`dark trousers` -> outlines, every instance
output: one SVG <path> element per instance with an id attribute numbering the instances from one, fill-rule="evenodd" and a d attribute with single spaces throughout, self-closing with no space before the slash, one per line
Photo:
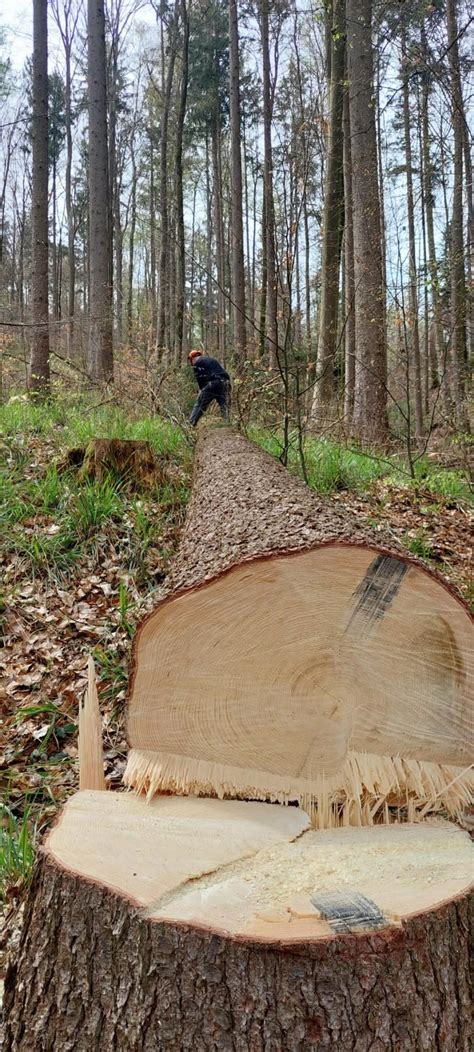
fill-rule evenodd
<path id="1" fill-rule="evenodd" d="M 222 418 L 228 421 L 229 417 L 231 402 L 231 385 L 229 381 L 216 379 L 211 381 L 200 390 L 199 395 L 192 410 L 190 422 L 194 427 L 213 401 L 218 403 Z"/>

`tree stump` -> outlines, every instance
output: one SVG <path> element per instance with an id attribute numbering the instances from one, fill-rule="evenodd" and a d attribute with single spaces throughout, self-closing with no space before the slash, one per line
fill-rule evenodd
<path id="1" fill-rule="evenodd" d="M 69 450 L 65 461 L 60 465 L 61 469 L 79 468 L 80 478 L 101 482 L 109 476 L 121 479 L 127 485 L 133 488 L 140 487 L 149 488 L 164 480 L 163 471 L 149 443 L 141 440 L 103 439 L 92 439 L 86 447 L 79 447 Z"/>
<path id="2" fill-rule="evenodd" d="M 474 852 L 468 835 L 450 824 L 395 825 L 305 832 L 310 821 L 301 809 L 261 803 L 158 797 L 149 804 L 133 795 L 90 791 L 73 796 L 50 835 L 30 893 L 18 963 L 6 976 L 6 1052 L 221 1052 L 288 1052 L 368 1050 L 469 1052 L 471 1027 L 468 939 L 473 897 L 469 895 Z"/>
<path id="3" fill-rule="evenodd" d="M 306 1052 L 310 1049 L 338 1052 L 469 1052 L 472 1008 L 468 978 L 474 850 L 468 835 L 435 813 L 458 815 L 469 795 L 468 759 L 472 656 L 472 622 L 458 595 L 418 560 L 408 558 L 391 537 L 354 527 L 347 513 L 315 495 L 230 428 L 208 432 L 198 444 L 192 498 L 180 551 L 165 593 L 136 636 L 130 698 L 128 783 L 149 796 L 83 790 L 72 797 L 46 841 L 29 896 L 19 956 L 6 979 L 6 1052 L 223 1052 Z"/>

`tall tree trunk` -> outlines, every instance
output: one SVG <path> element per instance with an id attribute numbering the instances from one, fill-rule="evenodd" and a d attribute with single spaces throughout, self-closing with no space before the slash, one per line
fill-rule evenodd
<path id="1" fill-rule="evenodd" d="M 463 108 L 457 35 L 456 0 L 447 0 L 448 61 L 450 69 L 452 116 L 452 121 L 454 136 L 453 191 L 450 254 L 451 286 L 451 356 L 452 391 L 456 410 L 457 423 L 463 431 L 470 431 L 465 401 L 466 345 L 466 295 L 464 261 L 463 213 Z"/>
<path id="2" fill-rule="evenodd" d="M 336 394 L 335 375 L 341 246 L 344 214 L 343 205 L 343 134 L 342 127 L 344 70 L 345 66 L 345 0 L 332 0 L 329 16 L 331 51 L 330 69 L 331 73 L 329 96 L 329 128 L 324 206 L 322 248 L 321 291 L 317 367 L 317 379 L 313 408 L 313 416 L 322 423 L 334 404 Z"/>
<path id="3" fill-rule="evenodd" d="M 116 187 L 114 197 L 114 230 L 115 252 L 115 302 L 116 318 L 117 336 L 120 342 L 123 335 L 123 310 L 124 300 L 123 277 L 123 251 L 124 231 L 122 225 L 122 218 L 120 205 L 122 188 L 122 176 L 116 180 Z"/>
<path id="4" fill-rule="evenodd" d="M 58 259 L 57 236 L 57 167 L 56 158 L 54 158 L 52 164 L 51 180 L 52 184 L 51 201 L 52 223 L 52 250 L 51 254 L 52 258 L 51 264 L 52 272 L 52 297 L 53 319 L 56 320 L 60 317 L 59 302 L 58 279 Z"/>
<path id="5" fill-rule="evenodd" d="M 244 199 L 245 221 L 245 241 L 247 268 L 247 280 L 245 285 L 245 272 L 244 275 L 244 286 L 246 290 L 245 298 L 247 303 L 247 310 L 252 322 L 254 321 L 254 289 L 252 281 L 252 258 L 250 246 L 250 220 L 248 166 L 247 161 L 248 156 L 245 125 L 243 122 L 243 140 L 242 144 L 244 163 Z M 250 342 L 252 345 L 254 333 L 251 329 L 249 335 Z"/>
<path id="6" fill-rule="evenodd" d="M 467 228 L 466 261 L 467 309 L 466 317 L 467 337 L 467 360 L 472 362 L 474 350 L 474 298 L 473 275 L 474 245 L 474 220 L 473 197 L 473 182 L 470 127 L 466 119 L 464 106 L 463 108 L 463 139 L 465 174 L 465 189 L 467 208 Z"/>
<path id="7" fill-rule="evenodd" d="M 256 341 L 258 325 L 257 308 L 257 294 L 256 290 L 257 276 L 257 233 L 258 229 L 257 216 L 257 197 L 259 177 L 258 170 L 258 153 L 257 153 L 253 175 L 252 213 L 253 217 L 252 230 L 251 278 L 252 314 L 252 318 L 255 329 L 253 335 L 254 345 L 256 345 Z"/>
<path id="8" fill-rule="evenodd" d="M 406 39 L 405 27 L 402 22 L 401 46 L 402 52 L 402 84 L 405 158 L 406 176 L 408 232 L 409 262 L 409 313 L 408 317 L 409 351 L 414 368 L 414 386 L 415 424 L 417 437 L 421 438 L 423 430 L 423 415 L 419 329 L 417 278 L 415 235 L 414 202 L 413 187 L 413 168 L 411 136 L 410 107 Z"/>
<path id="9" fill-rule="evenodd" d="M 117 150 L 117 108 L 119 104 L 119 72 L 118 57 L 120 26 L 120 7 L 118 7 L 115 16 L 112 20 L 109 86 L 108 96 L 109 104 L 109 214 L 111 286 L 115 293 L 115 312 L 117 336 L 121 341 L 123 330 L 123 236 L 120 203 L 122 176 L 119 170 L 119 162 Z"/>
<path id="10" fill-rule="evenodd" d="M 212 152 L 209 141 L 210 137 L 209 128 L 206 128 L 206 196 L 207 208 L 206 241 L 206 298 L 205 321 L 205 345 L 207 350 L 213 349 L 217 346 L 214 329 L 214 313 L 212 271 L 213 264 L 212 259 L 213 225 L 213 187 L 211 183 L 211 160 Z"/>
<path id="11" fill-rule="evenodd" d="M 186 108 L 188 85 L 189 21 L 186 0 L 181 0 L 182 53 L 181 72 L 181 81 L 176 133 L 175 169 L 176 173 L 176 214 L 177 236 L 177 269 L 176 292 L 176 360 L 178 365 L 182 364 L 185 336 L 185 290 L 186 268 L 183 196 L 183 164 L 182 160 L 183 146 L 183 133 Z"/>
<path id="12" fill-rule="evenodd" d="M 214 102 L 214 113 L 211 128 L 211 145 L 212 153 L 214 217 L 217 271 L 217 348 L 219 357 L 224 361 L 226 349 L 225 344 L 226 312 L 225 287 L 225 258 L 224 231 L 222 207 L 222 189 L 220 129 L 219 103 L 217 93 Z"/>
<path id="13" fill-rule="evenodd" d="M 421 40 L 422 50 L 425 66 L 422 79 L 421 120 L 424 184 L 423 192 L 425 209 L 428 253 L 428 265 L 431 291 L 436 359 L 435 368 L 432 372 L 432 383 L 437 386 L 438 382 L 442 384 L 443 402 L 448 410 L 451 403 L 449 388 L 449 379 L 446 373 L 445 352 L 440 298 L 439 277 L 435 243 L 434 224 L 434 206 L 433 173 L 431 154 L 429 126 L 429 94 L 430 74 L 428 68 L 428 49 L 425 29 L 422 23 L 421 30 Z"/>
<path id="14" fill-rule="evenodd" d="M 353 218 L 351 139 L 349 108 L 349 94 L 347 86 L 344 91 L 343 108 L 343 146 L 344 190 L 344 251 L 345 273 L 344 328 L 345 361 L 344 378 L 344 415 L 346 426 L 350 431 L 352 420 L 354 401 L 356 348 L 355 343 L 355 305 Z"/>
<path id="15" fill-rule="evenodd" d="M 150 135 L 150 172 L 149 195 L 150 233 L 150 286 L 151 308 L 150 316 L 151 322 L 150 343 L 151 347 L 155 347 L 157 327 L 157 297 L 156 278 L 157 274 L 156 257 L 156 209 L 155 190 L 154 167 L 154 147 L 152 133 Z"/>
<path id="16" fill-rule="evenodd" d="M 376 61 L 376 87 L 375 91 L 376 123 L 377 156 L 378 164 L 378 185 L 380 209 L 380 228 L 382 233 L 381 240 L 382 275 L 384 293 L 387 288 L 387 264 L 386 260 L 387 250 L 385 231 L 385 205 L 384 182 L 384 172 L 382 138 L 382 125 L 381 118 L 382 112 L 381 89 L 381 43 L 380 35 L 377 42 Z M 386 298 L 384 294 L 383 308 L 384 312 L 384 339 L 387 344 Z"/>
<path id="17" fill-rule="evenodd" d="M 108 382 L 113 379 L 112 293 L 110 285 L 110 244 L 108 196 L 109 184 L 108 173 L 105 37 L 104 0 L 88 0 L 88 95 L 89 117 L 89 209 L 90 231 L 89 251 L 90 265 L 90 294 L 89 371 L 95 380 Z"/>
<path id="18" fill-rule="evenodd" d="M 373 82 L 373 63 L 371 30 L 372 10 L 371 0 L 346 0 L 349 89 L 349 104 L 351 133 L 355 286 L 355 329 L 356 363 L 353 428 L 360 441 L 386 442 L 388 429 L 386 402 L 386 357 L 384 311 L 385 296 L 382 255 Z"/>
<path id="19" fill-rule="evenodd" d="M 131 195 L 129 247 L 128 286 L 127 309 L 127 332 L 128 340 L 131 341 L 133 330 L 133 294 L 135 237 L 137 208 L 136 207 L 136 193 L 137 171 L 134 153 L 134 145 L 132 142 L 132 184 Z"/>
<path id="20" fill-rule="evenodd" d="M 437 386 L 437 370 L 433 344 L 430 338 L 430 315 L 428 269 L 428 252 L 426 222 L 424 161 L 423 148 L 422 119 L 421 96 L 418 83 L 417 94 L 417 131 L 418 143 L 420 196 L 421 208 L 422 252 L 423 294 L 423 351 L 422 360 L 424 413 L 428 414 L 430 407 L 430 390 Z"/>
<path id="21" fill-rule="evenodd" d="M 48 294 L 48 69 L 47 0 L 34 0 L 33 9 L 33 97 L 32 120 L 32 307 L 33 333 L 29 380 L 30 391 L 38 395 L 45 395 L 49 390 L 50 375 L 49 360 Z"/>
<path id="22" fill-rule="evenodd" d="M 242 195 L 241 142 L 240 83 L 240 67 L 237 0 L 229 0 L 230 82 L 231 167 L 231 224 L 232 236 L 231 259 L 231 284 L 233 307 L 234 335 L 234 346 L 238 361 L 241 365 L 245 361 L 246 345 L 245 286 L 243 236 Z"/>
<path id="23" fill-rule="evenodd" d="M 65 39 L 65 112 L 66 134 L 65 200 L 67 219 L 68 241 L 68 353 L 71 357 L 73 350 L 73 339 L 75 304 L 75 226 L 72 189 L 72 161 L 73 153 L 72 130 L 72 92 L 71 69 L 71 42 L 68 35 Z"/>
<path id="24" fill-rule="evenodd" d="M 260 314 L 259 339 L 259 350 L 260 356 L 263 360 L 266 350 L 267 316 L 267 300 L 268 278 L 267 253 L 267 227 L 266 200 L 265 181 L 263 187 L 262 211 L 261 226 L 262 248 L 261 275 Z"/>
<path id="25" fill-rule="evenodd" d="M 273 187 L 273 157 L 271 131 L 273 111 L 273 96 L 271 87 L 269 39 L 269 13 L 268 0 L 262 0 L 260 10 L 260 23 L 262 50 L 263 90 L 264 165 L 265 222 L 267 286 L 266 299 L 266 334 L 269 364 L 273 367 L 277 364 L 278 353 L 277 291 L 274 200 Z"/>
<path id="26" fill-rule="evenodd" d="M 194 318 L 195 275 L 195 251 L 196 215 L 196 202 L 198 183 L 196 180 L 194 187 L 193 196 L 191 231 L 190 260 L 190 280 L 189 297 L 187 334 L 186 336 L 187 346 L 191 348 L 193 340 Z"/>
<path id="27" fill-rule="evenodd" d="M 169 265 L 170 249 L 169 226 L 168 193 L 168 131 L 171 103 L 171 97 L 176 57 L 177 32 L 180 0 L 176 0 L 172 20 L 168 44 L 168 68 L 166 73 L 160 131 L 160 208 L 161 230 L 160 258 L 159 273 L 159 306 L 157 336 L 157 348 L 161 357 L 165 349 L 167 329 L 169 325 L 169 314 L 166 309 L 169 304 Z"/>

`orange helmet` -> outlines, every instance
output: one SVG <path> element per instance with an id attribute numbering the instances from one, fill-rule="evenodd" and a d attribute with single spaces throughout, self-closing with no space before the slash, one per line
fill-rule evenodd
<path id="1" fill-rule="evenodd" d="M 198 349 L 194 349 L 189 352 L 188 356 L 188 360 L 191 365 L 193 364 L 196 358 L 202 356 L 202 352 Z"/>

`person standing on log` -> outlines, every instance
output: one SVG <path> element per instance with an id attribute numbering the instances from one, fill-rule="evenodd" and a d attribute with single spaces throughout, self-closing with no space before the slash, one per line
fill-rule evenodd
<path id="1" fill-rule="evenodd" d="M 200 350 L 191 350 L 187 358 L 193 369 L 200 392 L 191 413 L 190 422 L 194 427 L 213 401 L 217 402 L 224 420 L 229 420 L 231 399 L 231 383 L 229 375 L 220 363 L 215 359 L 202 354 Z"/>

